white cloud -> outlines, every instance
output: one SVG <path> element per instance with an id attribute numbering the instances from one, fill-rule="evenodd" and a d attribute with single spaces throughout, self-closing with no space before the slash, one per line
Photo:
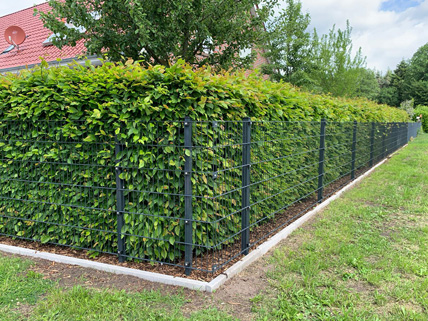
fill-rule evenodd
<path id="1" fill-rule="evenodd" d="M 419 47 L 428 42 L 428 0 L 424 0 L 416 7 L 412 7 L 402 12 L 386 11 L 380 11 L 383 0 L 301 0 L 304 11 L 309 13 L 311 17 L 311 28 L 316 28 L 319 34 L 326 33 L 334 24 L 341 29 L 346 28 L 346 20 L 349 20 L 353 29 L 352 34 L 354 49 L 362 48 L 363 54 L 367 56 L 367 66 L 384 72 L 389 68 L 393 70 L 402 59 L 409 59 Z"/>
<path id="2" fill-rule="evenodd" d="M 17 11 L 31 7 L 36 4 L 40 4 L 46 2 L 46 0 L 14 0 L 12 1 L 2 0 L 2 3 L 0 7 L 0 17 Z"/>

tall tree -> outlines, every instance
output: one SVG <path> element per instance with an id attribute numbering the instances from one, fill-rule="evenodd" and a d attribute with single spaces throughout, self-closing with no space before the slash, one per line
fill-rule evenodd
<path id="1" fill-rule="evenodd" d="M 414 99 L 416 105 L 428 105 L 428 43 L 418 49 L 412 57 L 409 62 L 404 79 L 403 83 L 403 89 L 404 93 L 403 95 L 405 100 Z"/>
<path id="2" fill-rule="evenodd" d="M 127 0 L 50 0 L 49 3 L 52 8 L 50 12 L 38 12 L 45 26 L 55 34 L 53 44 L 60 48 L 84 39 L 88 54 L 107 54 L 109 59 L 118 61 L 130 58 L 137 60 L 143 59 L 147 63 L 167 65 L 179 58 L 197 66 L 208 64 L 226 68 L 246 65 L 252 60 L 253 56 L 240 57 L 239 51 L 259 44 L 264 30 L 263 24 L 276 0 L 264 1 L 263 7 L 254 12 L 261 0 L 147 0 L 143 1 Z"/>
<path id="3" fill-rule="evenodd" d="M 267 56 L 271 65 L 265 66 L 264 71 L 270 75 L 275 80 L 283 80 L 316 92 L 330 93 L 337 96 L 362 96 L 372 99 L 377 96 L 379 90 L 374 73 L 366 68 L 365 57 L 363 57 L 360 49 L 354 54 L 352 50 L 351 29 L 348 21 L 345 31 L 334 27 L 328 33 L 319 37 L 315 29 L 312 34 L 307 31 L 310 21 L 310 15 L 302 12 L 302 3 L 298 0 L 286 0 L 286 8 L 268 24 L 269 43 Z"/>
<path id="4" fill-rule="evenodd" d="M 398 107 L 400 103 L 398 97 L 397 88 L 393 86 L 392 77 L 393 79 L 394 73 L 390 70 L 388 70 L 385 75 L 380 74 L 380 73 L 376 75 L 380 90 L 378 95 L 376 101 L 383 104 L 389 104 L 387 105 Z"/>
<path id="5" fill-rule="evenodd" d="M 313 38 L 311 51 L 313 55 L 315 68 L 311 73 L 311 78 L 313 78 L 314 82 L 321 91 L 330 93 L 336 96 L 355 96 L 359 85 L 359 79 L 362 69 L 365 69 L 366 63 L 365 58 L 362 54 L 360 47 L 353 57 L 352 48 L 352 43 L 351 34 L 352 30 L 348 20 L 346 30 L 336 29 L 334 25 L 329 33 L 319 38 L 315 32 Z"/>
<path id="6" fill-rule="evenodd" d="M 355 96 L 362 97 L 375 101 L 379 95 L 380 91 L 380 87 L 376 77 L 375 71 L 365 68 L 360 68 L 358 74 L 357 83 L 357 87 L 355 92 Z"/>
<path id="7" fill-rule="evenodd" d="M 391 80 L 391 86 L 395 88 L 397 101 L 395 102 L 394 106 L 400 106 L 401 103 L 411 98 L 409 94 L 409 83 L 408 85 L 409 77 L 409 63 L 403 59 L 397 66 L 392 75 Z"/>
<path id="8" fill-rule="evenodd" d="M 282 10 L 278 16 L 274 17 L 267 27 L 269 34 L 269 40 L 267 43 L 267 56 L 271 64 L 264 67 L 264 72 L 271 75 L 274 80 L 283 80 L 298 85 L 304 85 L 308 82 L 307 73 L 310 68 L 311 61 L 310 48 L 310 34 L 307 30 L 310 23 L 310 15 L 302 12 L 302 3 L 298 0 L 286 0 L 286 8 Z"/>

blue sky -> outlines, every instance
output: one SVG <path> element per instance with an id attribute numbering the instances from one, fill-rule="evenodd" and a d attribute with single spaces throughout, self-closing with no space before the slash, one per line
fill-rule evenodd
<path id="1" fill-rule="evenodd" d="M 415 0 L 387 0 L 389 1 L 384 1 L 381 5 L 380 9 L 383 11 L 387 11 L 402 12 L 409 8 L 418 6 L 419 5 L 421 1 Z"/>
<path id="2" fill-rule="evenodd" d="M 355 49 L 362 48 L 362 52 L 367 58 L 368 67 L 385 72 L 388 68 L 394 70 L 397 64 L 403 59 L 410 59 L 417 49 L 428 42 L 428 0 L 301 0 L 304 11 L 311 14 L 311 29 L 316 28 L 319 34 L 326 33 L 334 24 L 338 27 L 344 29 L 348 19 L 353 29 L 352 38 Z M 1 0 L 0 12 L 1 16 L 44 2 L 46 0 L 15 0 L 9 1 Z M 283 4 L 286 0 L 278 0 Z M 0 37 L 2 32 L 0 29 Z"/>

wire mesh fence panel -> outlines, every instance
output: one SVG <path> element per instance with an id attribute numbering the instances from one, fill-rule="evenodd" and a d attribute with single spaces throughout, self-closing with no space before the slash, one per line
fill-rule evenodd
<path id="1" fill-rule="evenodd" d="M 185 198 L 184 184 L 185 178 L 184 172 L 185 162 L 184 129 L 184 120 L 175 122 L 143 122 L 134 124 L 140 131 L 146 133 L 143 139 L 137 135 L 132 142 L 124 142 L 119 139 L 118 144 L 122 146 L 116 156 L 116 168 L 121 179 L 123 195 L 118 195 L 124 199 L 122 211 L 123 219 L 121 233 L 125 246 L 123 255 L 127 258 L 178 265 L 184 267 L 182 256 L 185 246 L 184 232 L 185 220 L 184 206 Z"/>
<path id="2" fill-rule="evenodd" d="M 84 134 L 92 140 L 83 141 L 75 138 L 87 130 L 85 123 L 69 123 L 50 121 L 34 123 L 22 121 L 0 122 L 0 138 L 2 146 L 0 150 L 1 204 L 1 234 L 49 243 L 116 254 L 117 243 L 115 226 L 116 222 L 114 191 L 114 170 L 112 147 L 109 137 L 97 137 Z"/>
<path id="3" fill-rule="evenodd" d="M 195 121 L 187 118 L 179 121 L 134 121 L 125 135 L 116 125 L 108 133 L 87 122 L 72 122 L 50 121 L 34 123 L 30 121 L 0 121 L 0 235 L 87 250 L 90 256 L 104 253 L 118 256 L 120 261 L 135 260 L 175 266 L 189 274 L 193 270 L 215 273 L 285 226 L 369 168 L 396 150 L 417 134 L 421 123 L 302 122 L 252 121 L 248 118 L 237 121 Z"/>
<path id="4" fill-rule="evenodd" d="M 372 141 L 371 137 L 372 133 L 372 123 L 358 123 L 356 126 L 357 135 L 356 139 L 355 160 L 355 171 L 364 170 L 370 166 L 371 154 L 371 147 Z"/>
<path id="5" fill-rule="evenodd" d="M 325 169 L 324 188 L 330 187 L 324 196 L 329 196 L 343 185 L 347 183 L 342 180 L 349 175 L 349 181 L 352 168 L 352 153 L 353 139 L 354 123 L 350 122 L 327 122 L 326 131 Z"/>
<path id="6" fill-rule="evenodd" d="M 409 141 L 411 139 L 416 137 L 418 133 L 421 128 L 422 123 L 421 122 L 418 122 L 414 123 L 408 123 L 407 126 L 408 124 L 407 131 L 408 129 L 407 141 Z"/>
<path id="7" fill-rule="evenodd" d="M 195 183 L 193 199 L 195 214 L 199 221 L 195 225 L 194 241 L 195 253 L 194 268 L 210 271 L 215 271 L 235 257 L 240 254 L 240 245 L 242 218 L 242 187 L 243 141 L 244 121 L 214 121 L 212 122 L 195 122 L 195 135 L 193 155 L 195 162 L 192 170 L 195 177 Z"/>
<path id="8" fill-rule="evenodd" d="M 251 154 L 251 207 L 250 230 L 257 226 L 268 224 L 269 228 L 256 233 L 252 233 L 250 245 L 254 246 L 298 216 L 303 209 L 293 208 L 293 213 L 285 214 L 286 209 L 304 200 L 308 200 L 312 204 L 317 202 L 315 195 L 318 185 L 319 147 L 320 122 L 254 122 L 252 127 Z M 272 222 L 280 222 L 276 226 L 272 226 Z"/>

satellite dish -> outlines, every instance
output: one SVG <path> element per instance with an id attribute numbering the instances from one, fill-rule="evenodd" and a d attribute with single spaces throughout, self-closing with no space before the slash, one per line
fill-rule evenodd
<path id="1" fill-rule="evenodd" d="M 6 42 L 7 42 L 12 45 L 17 46 L 18 46 L 24 42 L 26 38 L 26 35 L 22 28 L 21 28 L 17 26 L 9 26 L 5 31 L 4 35 Z"/>

